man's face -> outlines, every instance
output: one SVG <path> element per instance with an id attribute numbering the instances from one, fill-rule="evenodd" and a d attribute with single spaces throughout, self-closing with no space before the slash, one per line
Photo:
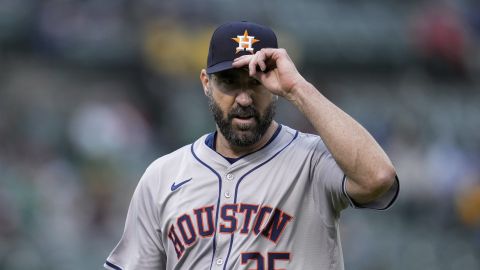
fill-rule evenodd
<path id="1" fill-rule="evenodd" d="M 270 125 L 275 113 L 276 97 L 263 87 L 259 81 L 254 78 L 249 76 L 246 70 L 233 69 L 213 74 L 209 76 L 209 86 L 207 94 L 209 98 L 209 107 L 220 130 L 229 143 L 235 146 L 249 146 L 257 143 L 267 130 Z"/>

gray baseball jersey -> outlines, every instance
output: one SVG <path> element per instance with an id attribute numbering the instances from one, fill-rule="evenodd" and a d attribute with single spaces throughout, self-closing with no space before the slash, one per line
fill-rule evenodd
<path id="1" fill-rule="evenodd" d="M 344 269 L 338 222 L 341 210 L 349 205 L 354 206 L 345 191 L 345 177 L 319 136 L 299 132 L 281 124 L 279 133 L 264 148 L 241 158 L 232 164 L 226 159 L 205 144 L 208 135 L 204 135 L 194 143 L 162 157 L 151 164 L 141 179 L 134 193 L 128 212 L 123 236 L 108 258 L 104 266 L 109 269 L 269 269 Z M 382 198 L 366 207 L 378 209 L 384 209 L 390 206 L 397 196 L 399 184 L 397 180 L 395 184 Z"/>

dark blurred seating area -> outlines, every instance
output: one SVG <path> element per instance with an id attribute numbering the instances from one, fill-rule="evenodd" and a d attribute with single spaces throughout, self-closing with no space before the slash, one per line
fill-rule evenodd
<path id="1" fill-rule="evenodd" d="M 150 162 L 215 129 L 198 77 L 205 64 L 210 34 L 218 24 L 231 20 L 249 20 L 271 26 L 277 33 L 280 46 L 286 48 L 302 73 L 325 95 L 365 126 L 386 150 L 396 166 L 401 182 L 401 192 L 395 207 L 383 213 L 350 209 L 343 212 L 341 228 L 346 269 L 367 270 L 413 270 L 480 269 L 480 2 L 471 0 L 448 1 L 376 0 L 225 1 L 83 0 L 0 0 L 0 269 L 12 270 L 35 269 L 100 269 L 106 257 L 120 238 L 129 201 L 139 178 Z M 281 101 L 277 113 L 277 121 L 306 132 L 314 132 L 311 126 L 291 104 Z"/>

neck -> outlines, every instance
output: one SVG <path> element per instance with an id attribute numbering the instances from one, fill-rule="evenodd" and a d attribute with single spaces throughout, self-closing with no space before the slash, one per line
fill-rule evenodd
<path id="1" fill-rule="evenodd" d="M 255 151 L 263 147 L 268 142 L 275 132 L 279 124 L 273 120 L 269 127 L 265 133 L 258 142 L 252 145 L 248 146 L 235 146 L 230 144 L 223 135 L 217 127 L 216 151 L 222 155 L 226 157 L 233 158 L 237 158 L 247 154 Z"/>

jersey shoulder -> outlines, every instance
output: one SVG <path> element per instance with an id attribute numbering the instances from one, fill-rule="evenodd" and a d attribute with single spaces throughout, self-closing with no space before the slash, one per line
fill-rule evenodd
<path id="1" fill-rule="evenodd" d="M 293 136 L 296 134 L 297 137 L 295 141 L 295 145 L 294 149 L 297 151 L 308 151 L 306 152 L 315 151 L 320 151 L 322 152 L 326 150 L 325 144 L 319 135 L 304 132 L 296 130 L 287 126 L 283 126 L 285 127 L 285 131 Z"/>
<path id="2" fill-rule="evenodd" d="M 155 160 L 148 166 L 147 170 L 157 170 L 177 164 L 178 166 L 178 162 L 185 158 L 185 157 L 190 156 L 191 150 L 190 151 L 191 145 L 191 144 L 182 147 L 174 151 L 164 155 L 160 157 Z"/>

